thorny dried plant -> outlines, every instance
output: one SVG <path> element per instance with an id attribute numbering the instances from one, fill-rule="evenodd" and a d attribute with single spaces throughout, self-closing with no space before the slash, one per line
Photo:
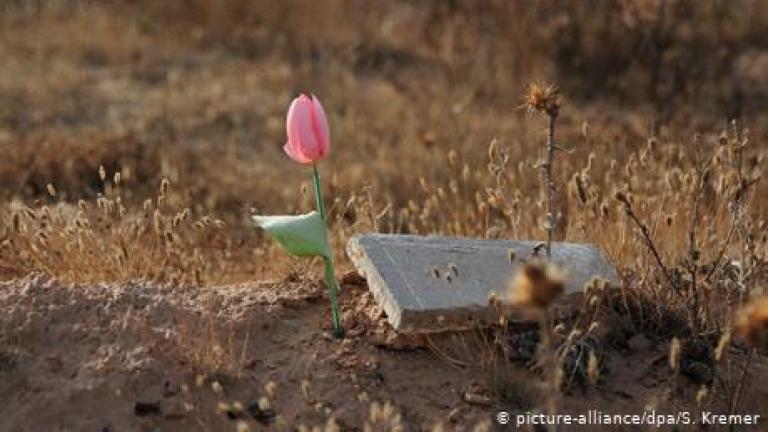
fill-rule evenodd
<path id="1" fill-rule="evenodd" d="M 547 259 L 551 261 L 552 255 L 552 245 L 557 219 L 555 212 L 555 198 L 557 191 L 553 176 L 555 152 L 562 149 L 555 144 L 555 127 L 562 103 L 562 96 L 555 84 L 537 83 L 529 86 L 528 92 L 525 98 L 525 104 L 529 112 L 538 111 L 547 115 L 548 120 L 547 135 L 545 151 L 545 159 L 539 163 L 542 173 L 542 189 L 546 202 L 546 213 L 544 223 L 544 228 L 547 233 Z"/>

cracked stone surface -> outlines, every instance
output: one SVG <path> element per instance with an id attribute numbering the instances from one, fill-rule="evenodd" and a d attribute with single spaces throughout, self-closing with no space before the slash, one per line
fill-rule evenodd
<path id="1" fill-rule="evenodd" d="M 347 253 L 360 274 L 364 276 L 376 300 L 386 313 L 389 321 L 396 330 L 409 333 L 422 333 L 467 329 L 473 326 L 498 320 L 498 312 L 488 306 L 488 299 L 494 293 L 503 300 L 508 281 L 522 264 L 521 258 L 529 258 L 540 241 L 488 240 L 435 236 L 365 234 L 349 239 Z M 553 261 L 566 271 L 567 277 L 564 299 L 572 299 L 580 295 L 585 284 L 595 277 L 600 277 L 615 286 L 619 284 L 618 272 L 596 246 L 589 244 L 554 242 L 553 247 Z M 510 262 L 509 250 L 514 250 L 516 258 Z"/>

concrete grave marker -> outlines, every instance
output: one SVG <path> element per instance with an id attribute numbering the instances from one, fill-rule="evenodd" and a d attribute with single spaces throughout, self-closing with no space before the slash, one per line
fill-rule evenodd
<path id="1" fill-rule="evenodd" d="M 365 277 L 376 300 L 386 313 L 389 321 L 397 331 L 410 333 L 431 332 L 471 328 L 473 322 L 489 322 L 499 319 L 488 306 L 489 295 L 495 292 L 500 300 L 504 298 L 508 281 L 522 264 L 519 258 L 529 258 L 539 241 L 487 240 L 432 236 L 366 234 L 352 238 L 347 245 L 347 252 L 360 274 Z M 615 285 L 619 283 L 617 272 L 595 245 L 557 242 L 553 244 L 553 261 L 565 269 L 567 273 L 565 296 L 581 293 L 585 284 L 597 275 Z M 515 251 L 516 259 L 512 263 L 509 258 L 510 249 Z"/>

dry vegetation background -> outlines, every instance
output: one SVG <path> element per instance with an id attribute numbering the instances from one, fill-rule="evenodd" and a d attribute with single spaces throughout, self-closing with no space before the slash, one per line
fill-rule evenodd
<path id="1" fill-rule="evenodd" d="M 40 226 L 24 222 L 26 248 L 4 248 L 1 264 L 7 273 L 42 270 L 77 279 L 122 279 L 129 276 L 163 277 L 143 248 L 163 256 L 171 245 L 149 238 L 130 242 L 129 226 L 158 208 L 165 223 L 189 207 L 187 227 L 204 218 L 226 222 L 225 228 L 177 238 L 189 243 L 176 259 L 185 274 L 196 270 L 206 281 L 251 278 L 275 259 L 247 221 L 249 207 L 272 214 L 308 208 L 305 173 L 282 155 L 285 106 L 297 92 L 316 92 L 326 103 L 332 123 L 334 151 L 324 170 L 340 234 L 366 230 L 483 235 L 539 237 L 535 166 L 544 136 L 544 122 L 519 110 L 526 83 L 543 78 L 558 82 L 568 101 L 559 119 L 558 140 L 573 151 L 558 158 L 557 180 L 561 187 L 589 163 L 603 203 L 614 209 L 610 191 L 633 181 L 645 187 L 637 198 L 655 219 L 677 212 L 686 217 L 681 208 L 661 208 L 654 202 L 667 195 L 652 187 L 678 168 L 683 175 L 694 161 L 673 152 L 704 154 L 715 147 L 730 118 L 751 131 L 750 158 L 760 156 L 764 132 L 760 109 L 768 100 L 766 37 L 762 31 L 768 22 L 762 2 L 607 1 L 594 5 L 542 1 L 512 4 L 494 1 L 406 2 L 331 1 L 321 4 L 291 0 L 281 3 L 230 1 L 105 2 L 71 1 L 3 2 L 0 137 L 5 228 L 22 204 L 39 211 L 44 204 L 63 217 L 48 246 L 35 252 L 32 233 Z M 110 216 L 89 221 L 101 237 L 96 250 L 72 253 L 62 236 L 81 199 L 90 205 L 81 215 L 91 218 L 99 195 L 115 204 Z M 564 196 L 561 238 L 597 240 L 576 230 L 579 206 Z M 653 137 L 659 144 L 642 174 L 621 172 Z M 500 176 L 488 172 L 488 146 L 493 140 L 507 150 L 508 160 Z M 480 204 L 503 182 L 509 209 L 481 213 Z M 143 205 L 144 199 L 156 199 L 163 178 L 171 182 L 162 204 Z M 607 238 L 620 239 L 622 217 L 601 231 Z M 133 272 L 126 274 L 114 251 L 122 248 Z M 617 175 L 607 183 L 603 177 L 612 165 Z M 449 197 L 430 200 L 439 187 Z M 672 244 L 663 251 L 672 257 L 679 248 Z M 57 190 L 53 198 L 46 189 L 49 183 Z"/>
<path id="2" fill-rule="evenodd" d="M 544 239 L 537 166 L 545 136 L 545 119 L 521 109 L 527 84 L 541 79 L 557 82 L 566 99 L 557 123 L 558 144 L 570 150 L 557 155 L 558 213 L 557 239 L 598 243 L 619 268 L 624 282 L 621 314 L 627 327 L 668 337 L 675 333 L 718 341 L 736 303 L 766 290 L 766 183 L 759 180 L 765 167 L 768 91 L 768 1 L 754 0 L 471 1 L 288 0 L 277 2 L 179 0 L 137 1 L 15 0 L 0 3 L 0 278 L 9 279 L 39 271 L 72 282 L 155 280 L 193 286 L 319 276 L 319 266 L 287 258 L 249 224 L 250 209 L 273 214 L 305 211 L 312 207 L 309 173 L 283 155 L 285 109 L 296 93 L 313 92 L 323 100 L 332 129 L 332 155 L 323 165 L 337 253 L 351 234 L 369 231 Z M 742 279 L 734 275 L 734 260 L 748 270 Z"/>

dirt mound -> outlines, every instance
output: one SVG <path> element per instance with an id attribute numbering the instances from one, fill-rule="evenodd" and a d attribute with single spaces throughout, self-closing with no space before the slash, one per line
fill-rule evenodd
<path id="1" fill-rule="evenodd" d="M 328 304 L 322 283 L 297 279 L 200 288 L 174 286 L 140 281 L 116 285 L 70 285 L 39 275 L 0 283 L 0 431 L 90 431 L 291 430 L 298 425 L 329 425 L 355 431 L 368 424 L 384 431 L 401 424 L 405 430 L 431 429 L 438 422 L 451 429 L 470 429 L 481 423 L 490 426 L 496 412 L 524 413 L 543 403 L 534 366 L 518 359 L 527 331 L 517 331 L 509 348 L 519 348 L 506 362 L 493 354 L 492 342 L 480 334 L 448 334 L 421 340 L 394 334 L 360 278 L 343 277 L 340 303 L 346 335 L 341 341 L 331 337 Z M 559 400 L 561 412 L 582 413 L 597 407 L 605 413 L 636 413 L 641 406 L 698 411 L 693 402 L 701 384 L 681 382 L 671 394 L 666 344 L 636 337 L 624 349 L 607 347 L 598 388 L 573 384 Z M 767 396 L 764 380 L 754 380 L 744 411 L 758 414 Z M 768 369 L 763 359 L 753 361 L 756 378 Z M 721 404 L 714 397 L 710 405 L 714 410 Z"/>
<path id="2" fill-rule="evenodd" d="M 322 298 L 322 286 L 311 282 L 268 282 L 196 289 L 141 282 L 112 285 L 75 286 L 37 275 L 0 284 L 0 390 L 1 431 L 60 431 L 189 430 L 235 430 L 238 423 L 248 424 L 252 429 L 268 425 L 325 424 L 331 416 L 341 426 L 359 426 L 369 419 L 374 401 L 393 401 L 392 416 L 399 412 L 404 423 L 427 426 L 451 414 L 453 420 L 473 424 L 487 417 L 490 406 L 466 405 L 462 397 L 475 378 L 469 370 L 454 369 L 425 350 L 396 351 L 383 347 L 394 341 L 366 289 L 345 285 L 341 299 L 348 336 L 340 342 L 328 336 L 327 304 Z"/>

